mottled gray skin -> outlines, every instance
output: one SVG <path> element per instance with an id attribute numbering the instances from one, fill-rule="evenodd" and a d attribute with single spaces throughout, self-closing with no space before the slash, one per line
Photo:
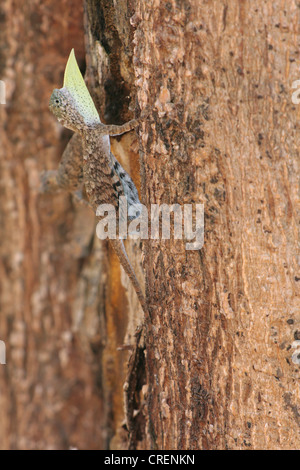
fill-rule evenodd
<path id="1" fill-rule="evenodd" d="M 118 211 L 119 203 L 119 196 L 125 195 L 129 205 L 134 204 L 139 204 L 138 192 L 132 180 L 113 155 L 110 150 L 110 143 L 109 136 L 119 135 L 129 131 L 138 125 L 137 121 L 133 120 L 121 126 L 109 125 L 105 125 L 101 123 L 90 124 L 86 124 L 83 118 L 78 111 L 72 96 L 66 88 L 55 89 L 51 95 L 49 107 L 52 112 L 63 125 L 81 136 L 82 140 L 83 156 L 83 179 L 88 200 L 95 212 L 100 204 L 113 204 Z M 109 240 L 119 258 L 121 264 L 131 280 L 144 311 L 146 312 L 147 308 L 143 294 L 132 267 L 127 256 L 122 239 Z M 70 171 L 70 163 L 68 154 L 68 160 L 61 170 L 61 174 L 56 179 L 56 183 L 60 180 L 65 182 L 63 169 L 66 168 L 68 172 L 72 176 L 81 174 L 78 170 Z M 71 183 L 72 187 L 76 186 L 73 180 Z"/>
<path id="2" fill-rule="evenodd" d="M 138 125 L 137 121 L 133 120 L 121 126 L 97 124 L 91 125 L 86 124 L 73 103 L 73 98 L 66 88 L 54 90 L 50 100 L 50 109 L 64 126 L 72 130 L 80 135 L 82 139 L 83 151 L 83 174 L 87 193 L 89 196 L 89 200 L 95 210 L 95 205 L 106 203 L 113 204 L 118 209 L 119 196 L 125 195 L 128 203 L 128 212 L 130 212 L 130 206 L 140 204 L 137 190 L 133 181 L 111 152 L 110 147 L 109 135 L 119 135 L 132 129 Z M 78 171 L 74 169 L 74 160 L 72 163 L 73 170 L 68 166 L 69 159 L 67 154 L 63 165 L 67 167 L 61 170 L 67 170 L 69 180 L 75 188 L 74 178 L 78 178 Z M 61 188 L 64 183 L 66 171 L 60 171 L 57 176 L 58 183 Z M 93 163 L 95 154 L 97 156 L 96 160 L 98 164 Z M 135 217 L 129 217 L 130 220 Z"/>

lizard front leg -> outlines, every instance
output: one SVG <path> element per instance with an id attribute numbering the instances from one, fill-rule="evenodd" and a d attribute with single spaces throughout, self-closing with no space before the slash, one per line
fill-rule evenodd
<path id="1" fill-rule="evenodd" d="M 111 125 L 99 124 L 95 127 L 95 131 L 99 136 L 104 135 L 115 136 L 123 134 L 135 128 L 139 125 L 139 121 L 135 119 L 134 119 L 127 122 L 122 125 Z"/>

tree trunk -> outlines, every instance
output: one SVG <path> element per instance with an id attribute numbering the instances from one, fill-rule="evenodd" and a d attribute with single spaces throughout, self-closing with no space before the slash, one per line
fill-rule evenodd
<path id="1" fill-rule="evenodd" d="M 297 271 L 297 204 L 299 148 L 298 109 L 292 102 L 291 83 L 299 77 L 297 61 L 299 25 L 299 10 L 297 2 L 259 1 L 206 2 L 197 0 L 164 2 L 137 0 L 135 18 L 135 54 L 137 95 L 140 108 L 152 110 L 139 133 L 145 173 L 143 181 L 146 203 L 203 203 L 205 214 L 205 240 L 202 250 L 187 251 L 183 240 L 151 240 L 145 244 L 145 262 L 147 291 L 152 313 L 146 319 L 146 345 L 148 445 L 161 449 L 290 449 L 300 447 L 299 368 L 293 342 L 299 339 L 299 275 Z"/>
<path id="2" fill-rule="evenodd" d="M 71 48 L 75 46 L 80 62 L 84 63 L 83 22 L 83 8 L 80 0 L 74 2 L 46 1 L 15 2 L 11 0 L 2 0 L 0 9 L 0 42 L 1 46 L 0 77 L 6 84 L 6 105 L 0 106 L 1 126 L 0 130 L 1 198 L 1 301 L 0 336 L 6 346 L 6 365 L 0 365 L 0 402 L 1 406 L 0 449 L 44 449 L 76 447 L 85 448 L 97 448 L 104 445 L 103 433 L 100 425 L 103 408 L 102 394 L 97 390 L 95 377 L 100 374 L 97 348 L 91 351 L 89 342 L 94 341 L 99 331 L 98 317 L 88 318 L 88 311 L 102 309 L 101 296 L 95 292 L 100 275 L 95 256 L 89 252 L 94 229 L 94 216 L 75 206 L 68 195 L 43 196 L 39 194 L 39 171 L 55 167 L 70 134 L 55 122 L 48 109 L 49 98 L 53 88 L 61 85 L 66 59 Z M 83 321 L 83 312 L 87 313 Z"/>
<path id="3" fill-rule="evenodd" d="M 94 448 L 219 449 L 285 449 L 300 448 L 299 366 L 295 341 L 300 339 L 297 261 L 297 171 L 299 139 L 297 131 L 298 108 L 292 101 L 292 83 L 299 78 L 297 62 L 299 23 L 299 10 L 295 1 L 217 1 L 189 0 L 161 2 L 154 0 L 90 0 L 80 1 L 32 0 L 16 7 L 12 0 L 2 0 L 0 10 L 0 78 L 6 84 L 6 105 L 0 105 L 1 253 L 0 339 L 6 344 L 6 365 L 0 365 L 0 449 Z M 95 235 L 95 218 L 91 211 L 66 194 L 39 194 L 39 173 L 46 169 L 55 169 L 71 134 L 61 127 L 47 109 L 52 88 L 62 87 L 64 66 L 72 46 L 84 71 L 84 29 L 86 53 L 86 80 L 104 123 L 121 124 L 135 116 L 143 115 L 139 129 L 140 171 L 137 139 L 134 132 L 112 140 L 112 151 L 136 182 L 143 202 L 150 210 L 151 204 L 204 204 L 205 222 L 204 246 L 199 250 L 186 250 L 186 240 L 144 240 L 142 254 L 139 242 L 127 241 L 127 251 L 142 284 L 144 277 L 140 264 L 143 260 L 149 311 L 142 330 L 135 331 L 143 322 L 142 312 L 135 294 L 113 253 Z"/>
<path id="4" fill-rule="evenodd" d="M 6 105 L 0 105 L 1 126 L 0 130 L 1 200 L 1 298 L 0 339 L 6 345 L 6 365 L 0 365 L 0 401 L 2 418 L 0 422 L 0 449 L 39 449 L 76 447 L 80 449 L 107 448 L 113 436 L 117 447 L 126 447 L 127 433 L 122 427 L 124 419 L 123 400 L 123 385 L 126 375 L 130 346 L 135 341 L 134 332 L 140 321 L 141 310 L 130 286 L 128 297 L 125 288 L 128 282 L 114 256 L 107 251 L 107 245 L 95 238 L 95 218 L 91 210 L 77 203 L 70 195 L 62 193 L 44 195 L 39 193 L 41 171 L 56 168 L 71 134 L 58 124 L 47 108 L 52 89 L 62 86 L 64 69 L 71 47 L 75 48 L 77 58 L 84 71 L 85 56 L 84 43 L 84 11 L 82 1 L 32 1 L 17 4 L 11 0 L 3 0 L 0 9 L 0 79 L 6 84 Z M 114 96 L 116 106 L 112 113 L 108 103 L 100 109 L 106 121 L 117 123 L 126 120 L 128 87 L 106 59 L 106 68 L 93 50 L 103 33 L 99 27 L 104 21 L 103 4 L 89 0 L 86 6 L 86 39 L 88 50 L 88 75 L 92 91 L 100 96 Z M 128 158 L 134 136 L 125 136 L 114 143 L 123 159 Z M 135 312 L 128 323 L 128 306 L 132 306 Z M 108 50 L 117 48 L 107 40 L 103 40 Z M 116 70 L 121 67 L 115 57 L 113 64 Z M 97 59 L 103 81 L 98 78 Z M 139 253 L 136 257 L 138 271 L 141 257 Z M 130 344 L 118 352 L 124 342 Z M 122 161 L 129 171 L 130 163 Z M 138 253 L 136 243 L 133 248 Z"/>

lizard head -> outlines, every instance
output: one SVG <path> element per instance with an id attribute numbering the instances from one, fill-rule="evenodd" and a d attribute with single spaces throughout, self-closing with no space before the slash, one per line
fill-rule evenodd
<path id="1" fill-rule="evenodd" d="M 49 107 L 52 112 L 57 118 L 60 123 L 65 127 L 79 133 L 84 130 L 85 126 L 84 121 L 77 108 L 73 98 L 66 88 L 62 88 L 60 89 L 54 89 L 50 98 Z"/>
<path id="2" fill-rule="evenodd" d="M 81 133 L 87 128 L 100 123 L 100 119 L 92 99 L 82 76 L 75 57 L 74 50 L 72 48 L 65 70 L 63 88 L 54 90 L 51 96 L 49 105 L 50 109 L 62 124 L 66 127 L 76 132 Z"/>

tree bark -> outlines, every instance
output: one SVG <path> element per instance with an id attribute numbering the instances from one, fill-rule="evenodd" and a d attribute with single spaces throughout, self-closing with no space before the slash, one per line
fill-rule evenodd
<path id="1" fill-rule="evenodd" d="M 47 108 L 52 89 L 62 86 L 65 64 L 72 46 L 84 72 L 85 63 L 84 34 L 84 10 L 82 1 L 33 1 L 17 4 L 11 0 L 1 2 L 0 19 L 0 42 L 1 46 L 0 77 L 6 84 L 6 105 L 0 105 L 1 126 L 0 130 L 1 200 L 1 297 L 0 340 L 6 344 L 6 365 L 0 365 L 0 402 L 1 406 L 0 445 L 1 449 L 39 449 L 76 447 L 80 449 L 107 448 L 114 434 L 116 446 L 126 447 L 127 434 L 122 427 L 124 419 L 123 400 L 123 388 L 131 344 L 135 341 L 134 332 L 141 314 L 132 290 L 126 295 L 127 280 L 114 256 L 107 251 L 107 245 L 95 238 L 95 218 L 91 210 L 77 203 L 70 195 L 62 193 L 44 195 L 39 193 L 41 171 L 56 168 L 71 134 L 58 124 Z M 128 105 L 128 87 L 110 63 L 107 49 L 105 55 L 88 51 L 87 73 L 93 93 L 100 97 L 115 95 L 115 108 L 113 112 L 108 99 L 101 101 L 105 106 L 99 108 L 106 121 L 118 123 L 127 118 L 123 114 Z M 104 34 L 98 26 L 104 22 L 103 5 L 90 1 L 85 8 L 93 15 L 86 18 L 86 45 L 92 49 Z M 125 136 L 114 143 L 118 152 L 122 154 L 124 166 L 129 169 L 128 153 L 134 154 L 132 147 L 133 136 Z M 128 323 L 129 306 L 136 307 Z M 104 38 L 104 44 L 114 50 L 115 46 Z M 115 57 L 113 64 L 116 69 L 120 67 Z M 123 350 L 117 351 L 124 343 L 128 344 Z M 138 253 L 137 244 L 132 248 Z M 105 63 L 106 69 L 100 61 L 100 57 Z"/>
<path id="2" fill-rule="evenodd" d="M 0 9 L 0 41 L 1 47 L 0 76 L 6 85 L 6 105 L 0 106 L 1 125 L 0 129 L 1 201 L 1 301 L 0 336 L 6 346 L 6 365 L 0 366 L 0 402 L 1 408 L 0 449 L 44 449 L 76 447 L 81 448 L 97 448 L 104 445 L 103 433 L 100 425 L 103 408 L 102 394 L 98 391 L 96 377 L 100 374 L 99 355 L 96 338 L 99 333 L 99 318 L 89 318 L 88 311 L 102 309 L 101 295 L 95 292 L 100 275 L 95 256 L 89 253 L 94 227 L 93 215 L 74 205 L 70 197 L 61 193 L 50 197 L 39 194 L 40 171 L 55 168 L 70 134 L 57 125 L 47 108 L 53 87 L 61 86 L 66 59 L 71 48 L 75 47 L 80 63 L 84 64 L 83 21 L 82 1 L 15 2 L 11 0 L 3 0 Z M 94 342 L 96 346 L 92 352 L 89 344 Z"/>
<path id="3" fill-rule="evenodd" d="M 0 9 L 0 79 L 6 81 L 6 105 L 0 105 L 1 256 L 0 339 L 6 343 L 6 365 L 0 365 L 0 449 L 96 448 L 125 449 L 287 449 L 300 448 L 299 371 L 294 345 L 300 336 L 297 260 L 298 108 L 292 101 L 292 83 L 299 78 L 297 62 L 299 26 L 299 10 L 296 1 L 217 1 L 189 0 L 83 1 L 30 0 L 24 8 L 11 0 L 3 0 Z M 186 251 L 186 240 L 147 240 L 143 242 L 127 242 L 127 251 L 142 284 L 145 275 L 149 314 L 144 320 L 137 298 L 113 253 L 95 235 L 95 216 L 66 193 L 40 195 L 39 188 L 41 170 L 55 169 L 71 134 L 63 129 L 47 109 L 52 88 L 62 86 L 64 66 L 72 46 L 84 71 L 84 31 L 86 52 L 86 80 L 104 123 L 120 124 L 142 113 L 138 144 L 134 132 L 112 140 L 112 150 L 137 184 L 143 204 L 205 204 L 205 245 L 198 251 Z"/>
<path id="4" fill-rule="evenodd" d="M 145 261 L 147 292 L 152 313 L 146 319 L 147 421 L 148 445 L 160 449 L 299 449 L 299 364 L 292 363 L 293 343 L 299 336 L 299 275 L 297 271 L 297 204 L 299 148 L 299 109 L 291 101 L 291 83 L 299 77 L 298 62 L 299 9 L 296 1 L 228 2 L 137 0 L 134 21 L 136 26 L 134 59 L 138 102 L 141 109 L 149 108 L 151 112 L 139 133 L 145 175 L 142 181 L 146 203 L 205 203 L 205 242 L 200 251 L 186 251 L 184 240 L 149 240 L 145 245 Z"/>

